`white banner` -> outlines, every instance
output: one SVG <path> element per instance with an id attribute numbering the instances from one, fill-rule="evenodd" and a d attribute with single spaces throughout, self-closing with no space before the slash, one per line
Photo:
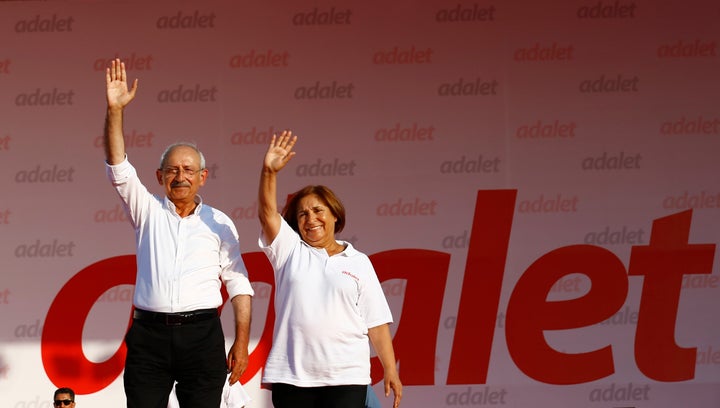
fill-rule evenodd
<path id="1" fill-rule="evenodd" d="M 105 112 L 105 68 L 115 56 L 125 60 L 130 80 L 139 79 L 138 95 L 124 116 L 127 152 L 149 189 L 161 193 L 153 178 L 163 148 L 174 141 L 196 141 L 208 160 L 209 180 L 200 192 L 206 202 L 230 215 L 236 225 L 255 289 L 250 370 L 242 379 L 255 407 L 271 407 L 270 394 L 258 384 L 272 331 L 268 316 L 272 277 L 258 248 L 257 189 L 260 166 L 270 135 L 288 128 L 298 135 L 297 154 L 280 179 L 280 197 L 309 184 L 325 184 L 337 192 L 348 210 L 348 222 L 341 237 L 372 257 L 397 321 L 392 327 L 404 390 L 403 407 L 568 407 L 717 408 L 720 404 L 720 340 L 717 247 L 720 237 L 720 76 L 718 5 L 716 1 L 581 0 L 553 1 L 277 2 L 197 1 L 109 2 L 33 1 L 0 3 L 0 291 L 0 394 L 9 408 L 48 408 L 56 387 L 74 387 L 79 406 L 125 407 L 122 376 L 125 349 L 122 339 L 129 322 L 134 278 L 134 236 L 105 174 L 101 139 Z M 232 333 L 231 313 L 223 314 L 226 333 Z"/>

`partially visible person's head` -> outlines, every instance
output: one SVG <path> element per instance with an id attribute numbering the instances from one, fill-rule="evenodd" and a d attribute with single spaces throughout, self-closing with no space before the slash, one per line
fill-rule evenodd
<path id="1" fill-rule="evenodd" d="M 165 192 L 167 196 L 172 202 L 185 201 L 192 201 L 197 193 L 198 189 L 205 183 L 207 176 L 207 170 L 205 166 L 205 158 L 195 144 L 182 142 L 170 145 L 163 153 L 161 157 L 160 166 L 156 173 L 158 182 L 165 187 Z"/>
<path id="2" fill-rule="evenodd" d="M 292 194 L 283 210 L 282 215 L 291 228 L 300 234 L 304 241 L 312 245 L 318 238 L 311 235 L 311 228 L 317 229 L 320 223 L 326 228 L 324 232 L 334 239 L 334 234 L 342 231 L 345 225 L 345 208 L 334 192 L 325 186 L 319 185 L 307 186 Z"/>
<path id="3" fill-rule="evenodd" d="M 71 408 L 75 406 L 75 392 L 70 388 L 66 387 L 62 387 L 57 389 L 54 393 L 53 398 L 53 405 L 56 407 L 71 407 Z"/>

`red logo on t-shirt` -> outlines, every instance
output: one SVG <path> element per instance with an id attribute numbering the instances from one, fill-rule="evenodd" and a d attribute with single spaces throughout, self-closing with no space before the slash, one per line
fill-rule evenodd
<path id="1" fill-rule="evenodd" d="M 359 278 L 351 273 L 346 271 L 342 271 L 342 275 L 343 274 L 347 275 L 351 277 L 357 281 L 359 281 Z"/>

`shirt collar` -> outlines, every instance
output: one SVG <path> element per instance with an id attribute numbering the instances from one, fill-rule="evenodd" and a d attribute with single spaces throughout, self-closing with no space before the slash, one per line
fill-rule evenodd
<path id="1" fill-rule="evenodd" d="M 201 196 L 196 194 L 195 198 L 195 202 L 197 206 L 194 211 L 190 216 L 198 215 L 202 209 L 203 205 L 203 201 Z M 166 209 L 173 212 L 174 213 L 176 213 L 176 208 L 173 202 L 166 196 L 164 198 L 164 205 Z"/>
<path id="2" fill-rule="evenodd" d="M 353 256 L 359 253 L 349 242 L 340 240 L 336 240 L 336 242 L 344 246 L 345 246 L 345 250 L 335 255 L 337 256 L 344 256 L 348 257 Z M 313 250 L 317 251 L 321 251 L 327 253 L 327 251 L 323 248 L 318 248 L 314 247 L 306 242 L 304 240 L 300 239 L 301 244 Z"/>

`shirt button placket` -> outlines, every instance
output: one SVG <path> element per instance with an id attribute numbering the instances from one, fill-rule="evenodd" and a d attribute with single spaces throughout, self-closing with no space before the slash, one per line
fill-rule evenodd
<path id="1" fill-rule="evenodd" d="M 186 218 L 181 218 L 178 224 L 177 237 L 177 246 L 174 271 L 173 276 L 173 281 L 172 298 L 173 308 L 180 306 L 180 281 L 183 268 L 183 262 L 185 251 L 187 233 L 186 235 L 187 225 Z"/>

